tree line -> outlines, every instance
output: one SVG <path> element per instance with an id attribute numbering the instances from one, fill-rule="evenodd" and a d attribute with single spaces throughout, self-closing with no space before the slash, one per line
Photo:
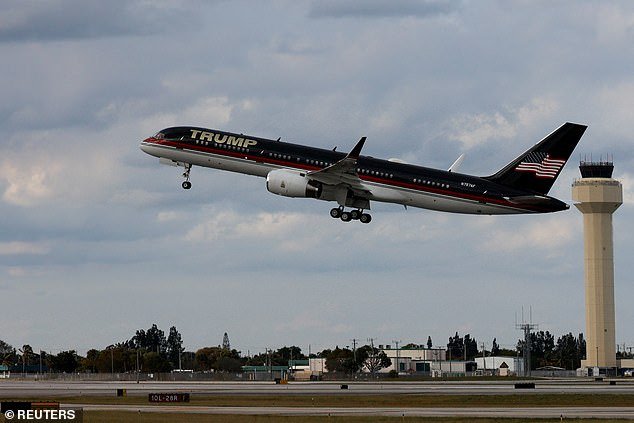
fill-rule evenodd
<path id="1" fill-rule="evenodd" d="M 186 369 L 195 371 L 240 372 L 243 366 L 287 366 L 290 360 L 305 360 L 309 358 L 298 346 L 284 347 L 247 356 L 231 347 L 226 332 L 220 345 L 201 348 L 194 352 L 184 350 L 182 337 L 175 326 L 170 327 L 167 335 L 154 323 L 148 330 L 140 329 L 128 340 L 110 345 L 102 349 L 91 349 L 82 357 L 74 350 L 61 351 L 57 354 L 35 351 L 29 344 L 17 349 L 0 339 L 0 361 L 15 371 L 38 372 L 41 367 L 43 371 L 68 373 L 77 372 L 107 373 L 144 372 L 167 372 L 178 369 Z M 585 341 L 582 333 L 575 337 L 571 332 L 556 339 L 549 331 L 541 331 L 530 334 L 531 368 L 555 366 L 573 370 L 580 367 L 580 362 L 585 356 Z M 362 371 L 375 372 L 390 365 L 391 361 L 382 350 L 371 344 L 354 348 L 337 346 L 309 356 L 323 359 L 326 370 L 350 374 Z M 495 338 L 488 349 L 468 333 L 461 337 L 457 331 L 441 349 L 445 349 L 447 360 L 472 360 L 477 356 L 521 356 L 524 349 L 524 341 L 519 339 L 515 349 L 501 349 Z M 433 348 L 433 341 L 429 336 L 425 344 L 406 344 L 402 349 L 423 348 Z M 628 354 L 621 353 L 621 358 L 628 358 Z"/>
<path id="2" fill-rule="evenodd" d="M 576 338 L 571 332 L 556 339 L 548 330 L 530 333 L 530 343 L 531 369 L 549 366 L 561 367 L 567 370 L 575 370 L 581 366 L 581 360 L 585 358 L 586 350 L 586 342 L 581 332 Z M 461 338 L 457 332 L 454 336 L 449 338 L 447 346 L 447 359 L 457 359 L 472 360 L 477 356 L 523 356 L 525 340 L 518 340 L 515 350 L 501 349 L 495 337 L 489 350 L 483 346 L 479 351 L 477 342 L 468 334 Z"/>
<path id="3" fill-rule="evenodd" d="M 562 367 L 568 370 L 573 370 L 581 367 L 581 360 L 585 358 L 586 354 L 586 342 L 581 332 L 576 338 L 572 333 L 565 334 L 557 339 L 548 331 L 538 331 L 530 334 L 531 368 L 532 369 L 548 366 Z M 525 340 L 519 340 L 516 347 L 519 352 L 524 350 Z"/>

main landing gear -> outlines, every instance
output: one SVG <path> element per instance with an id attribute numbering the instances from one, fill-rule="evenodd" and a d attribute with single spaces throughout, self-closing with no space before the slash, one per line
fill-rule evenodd
<path id="1" fill-rule="evenodd" d="M 189 182 L 191 167 L 193 166 L 190 164 L 186 164 L 184 165 L 185 169 L 185 173 L 184 171 L 183 176 L 185 180 L 182 184 L 182 188 L 187 190 L 191 188 L 192 185 L 190 181 Z"/>
<path id="2" fill-rule="evenodd" d="M 345 211 L 343 207 L 339 206 L 341 207 L 331 209 L 330 216 L 334 218 L 340 218 L 343 222 L 348 222 L 352 220 L 358 220 L 363 223 L 370 223 L 371 219 L 371 215 L 364 213 L 362 209 L 353 210 L 349 212 Z"/>

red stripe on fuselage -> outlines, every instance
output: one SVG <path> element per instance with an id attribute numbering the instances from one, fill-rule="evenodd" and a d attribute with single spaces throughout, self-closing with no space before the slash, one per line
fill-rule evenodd
<path id="1" fill-rule="evenodd" d="M 179 143 L 178 141 L 149 138 L 144 142 L 173 147 L 179 149 L 185 149 L 205 153 L 211 153 L 216 155 L 233 157 L 239 159 L 247 159 L 259 163 L 280 165 L 284 167 L 308 171 L 319 170 L 327 166 L 321 167 L 299 162 L 261 156 L 253 155 L 246 152 L 240 152 L 209 146 L 186 144 Z M 376 177 L 367 175 L 359 174 L 358 176 L 361 180 L 379 183 L 390 186 L 411 189 L 417 191 L 436 194 L 484 203 L 495 204 L 515 209 L 538 212 L 546 210 L 539 207 L 526 205 L 521 207 L 506 200 L 444 189 L 429 187 L 401 181 Z"/>

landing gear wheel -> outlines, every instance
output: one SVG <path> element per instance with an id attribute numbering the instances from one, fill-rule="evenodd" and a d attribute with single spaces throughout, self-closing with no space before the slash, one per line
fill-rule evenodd
<path id="1" fill-rule="evenodd" d="M 340 217 L 342 221 L 347 222 L 351 221 L 351 213 L 349 212 L 342 212 Z"/>
<path id="2" fill-rule="evenodd" d="M 354 220 L 359 220 L 362 214 L 362 211 L 358 210 L 353 210 L 349 213 L 351 214 L 351 219 Z"/>
<path id="3" fill-rule="evenodd" d="M 333 218 L 340 218 L 342 213 L 342 210 L 339 208 L 332 208 L 330 212 L 330 216 Z"/>
<path id="4" fill-rule="evenodd" d="M 370 223 L 371 219 L 372 219 L 371 216 L 372 215 L 366 214 L 365 213 L 360 216 L 360 221 L 363 223 Z"/>
<path id="5" fill-rule="evenodd" d="M 182 188 L 187 190 L 191 188 L 192 184 L 189 182 L 191 167 L 193 166 L 190 164 L 185 164 L 184 167 L 185 167 L 185 171 L 182 176 L 186 179 L 185 180 L 182 184 Z"/>

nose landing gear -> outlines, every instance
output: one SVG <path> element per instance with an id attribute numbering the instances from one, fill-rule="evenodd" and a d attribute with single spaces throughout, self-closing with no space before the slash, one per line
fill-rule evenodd
<path id="1" fill-rule="evenodd" d="M 184 167 L 185 167 L 185 171 L 182 176 L 186 179 L 185 180 L 182 184 L 182 188 L 187 190 L 191 188 L 192 185 L 190 181 L 189 182 L 191 167 L 193 166 L 190 164 L 185 164 Z"/>
<path id="2" fill-rule="evenodd" d="M 364 213 L 362 209 L 353 210 L 349 212 L 344 211 L 344 207 L 340 206 L 341 207 L 331 209 L 330 216 L 334 218 L 340 218 L 344 222 L 348 222 L 352 220 L 358 220 L 363 223 L 368 223 L 372 220 L 371 215 Z"/>

